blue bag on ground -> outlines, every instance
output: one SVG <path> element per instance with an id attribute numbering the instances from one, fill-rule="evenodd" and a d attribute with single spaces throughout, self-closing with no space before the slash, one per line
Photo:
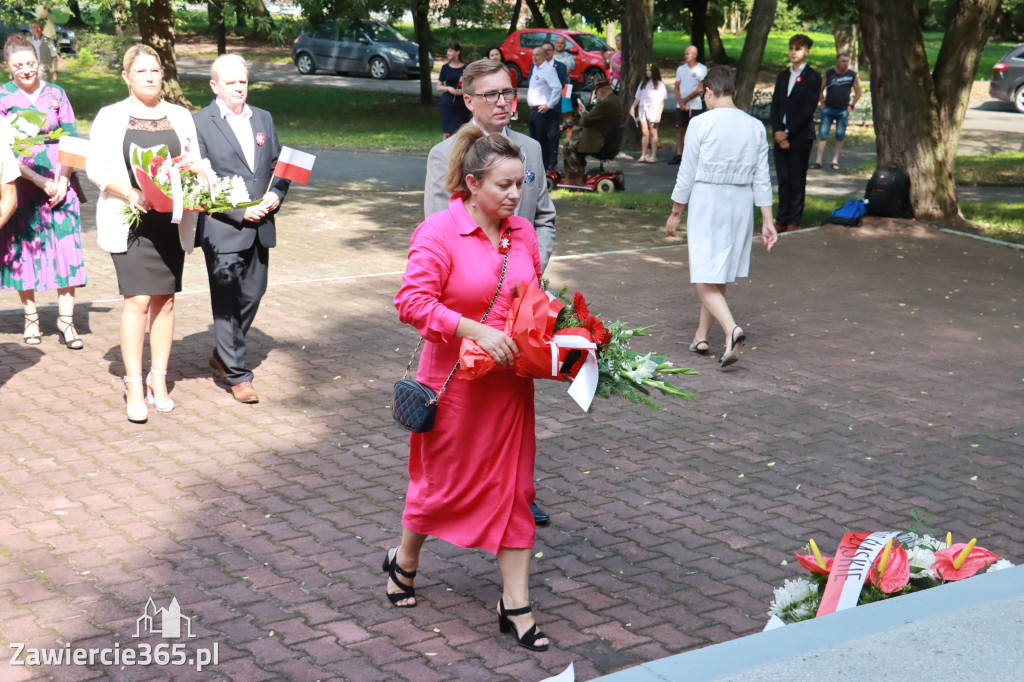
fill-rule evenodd
<path id="1" fill-rule="evenodd" d="M 866 206 L 864 201 L 860 200 L 849 200 L 841 207 L 832 212 L 830 222 L 836 224 L 851 227 L 856 227 L 861 225 L 861 218 L 866 214 Z"/>

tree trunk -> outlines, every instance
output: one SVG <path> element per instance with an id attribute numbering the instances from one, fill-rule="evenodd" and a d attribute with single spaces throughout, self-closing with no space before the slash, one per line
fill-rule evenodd
<path id="1" fill-rule="evenodd" d="M 222 55 L 226 53 L 226 28 L 222 0 L 208 0 L 208 18 L 210 26 L 210 31 L 217 43 L 217 51 L 218 55 Z"/>
<path id="2" fill-rule="evenodd" d="M 73 28 L 85 28 L 87 25 L 81 11 L 79 0 L 68 0 L 68 6 L 70 14 L 71 15 L 67 23 L 67 25 Z"/>
<path id="3" fill-rule="evenodd" d="M 551 27 L 559 29 L 568 29 L 567 24 L 563 12 L 563 4 L 561 0 L 546 0 L 545 5 L 551 20 Z"/>
<path id="4" fill-rule="evenodd" d="M 729 64 L 733 61 L 728 57 L 717 26 L 714 22 L 709 21 L 706 28 L 708 45 L 709 47 L 711 61 L 717 64 Z"/>
<path id="5" fill-rule="evenodd" d="M 858 70 L 857 36 L 857 26 L 854 24 L 845 26 L 833 26 L 833 34 L 836 45 L 836 55 L 845 54 L 849 56 L 850 61 L 849 68 L 854 70 Z"/>
<path id="6" fill-rule="evenodd" d="M 961 0 L 944 37 L 934 72 L 929 73 L 922 32 L 916 28 L 916 14 L 913 0 L 857 0 L 864 53 L 872 65 L 871 87 L 878 165 L 907 169 L 911 180 L 911 202 L 917 218 L 954 220 L 962 219 L 956 197 L 953 174 L 963 121 L 980 56 L 997 16 L 1000 0 Z"/>
<path id="7" fill-rule="evenodd" d="M 548 27 L 547 21 L 536 0 L 525 0 L 531 12 L 532 18 L 530 23 L 531 27 L 535 27 L 544 28 Z"/>
<path id="8" fill-rule="evenodd" d="M 432 71 L 433 64 L 430 58 L 430 47 L 431 41 L 428 15 L 430 8 L 430 0 L 414 0 L 413 7 L 414 35 L 419 48 L 420 76 L 420 103 L 429 106 L 433 105 Z"/>
<path id="9" fill-rule="evenodd" d="M 127 4 L 124 0 L 113 0 L 111 7 L 111 12 L 114 20 L 115 30 L 115 36 L 124 36 L 124 28 L 129 24 L 129 14 Z"/>
<path id="10" fill-rule="evenodd" d="M 233 1 L 236 20 L 235 31 L 236 35 L 240 34 L 247 29 L 247 10 L 245 0 L 235 0 Z"/>
<path id="11" fill-rule="evenodd" d="M 161 95 L 165 100 L 190 108 L 194 108 L 183 95 L 178 78 L 174 47 L 174 30 L 173 9 L 171 0 L 151 0 L 147 3 L 137 3 L 137 13 L 141 42 L 152 47 L 160 57 L 164 71 L 163 85 Z"/>
<path id="12" fill-rule="evenodd" d="M 629 106 L 633 94 L 645 75 L 646 65 L 651 62 L 653 55 L 653 0 L 626 0 L 621 32 L 623 36 L 620 95 L 625 105 Z M 624 147 L 631 149 L 639 148 L 641 136 L 638 126 L 627 125 L 623 143 Z"/>
<path id="13" fill-rule="evenodd" d="M 690 5 L 692 12 L 691 37 L 691 44 L 697 48 L 698 55 L 697 58 L 699 62 L 705 63 L 706 59 L 705 46 L 705 36 L 707 32 L 708 18 L 708 10 L 709 0 L 691 0 Z"/>
<path id="14" fill-rule="evenodd" d="M 517 30 L 522 10 L 523 0 L 516 0 L 513 10 L 508 31 L 508 35 Z"/>
<path id="15" fill-rule="evenodd" d="M 736 74 L 736 95 L 734 99 L 736 106 L 745 111 L 750 112 L 755 87 L 766 45 L 768 35 L 771 28 L 777 6 L 777 0 L 754 0 L 750 21 L 747 26 L 747 33 Z"/>
<path id="16" fill-rule="evenodd" d="M 264 0 L 246 0 L 252 13 L 253 23 L 257 36 L 263 38 L 267 38 L 276 27 L 272 17 L 265 5 Z"/>

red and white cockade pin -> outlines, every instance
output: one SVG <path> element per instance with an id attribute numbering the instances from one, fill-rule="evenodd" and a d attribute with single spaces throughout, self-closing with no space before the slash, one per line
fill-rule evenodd
<path id="1" fill-rule="evenodd" d="M 500 238 L 499 243 L 499 253 L 503 254 L 503 255 L 508 253 L 510 249 L 510 231 L 506 231 L 505 235 Z"/>
<path id="2" fill-rule="evenodd" d="M 55 97 L 51 100 L 51 105 L 54 110 L 58 110 L 60 107 L 60 101 Z"/>
<path id="3" fill-rule="evenodd" d="M 255 139 L 257 146 L 263 146 L 265 142 L 265 136 L 263 132 L 257 132 Z"/>
<path id="4" fill-rule="evenodd" d="M 190 137 L 186 137 L 188 138 L 185 138 L 184 147 L 184 151 L 186 152 L 190 150 L 192 144 L 192 140 Z"/>
<path id="5" fill-rule="evenodd" d="M 796 79 L 796 83 L 800 83 L 802 80 L 802 76 L 798 76 Z"/>

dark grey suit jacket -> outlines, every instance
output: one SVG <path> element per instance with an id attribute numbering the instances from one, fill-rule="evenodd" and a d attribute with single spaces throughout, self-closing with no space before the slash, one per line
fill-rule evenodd
<path id="1" fill-rule="evenodd" d="M 208 158 L 218 176 L 238 175 L 244 180 L 251 200 L 258 200 L 267 192 L 281 149 L 271 115 L 266 111 L 250 105 L 253 115 L 250 121 L 254 138 L 254 170 L 248 167 L 236 137 L 214 101 L 194 115 L 201 157 Z M 214 253 L 235 253 L 249 250 L 258 236 L 260 245 L 270 248 L 276 246 L 276 231 L 273 212 L 258 223 L 242 221 L 246 209 L 240 208 L 228 212 L 213 214 L 201 214 L 197 226 L 196 245 L 212 249 Z M 291 182 L 281 178 L 274 178 L 270 187 L 283 201 Z"/>

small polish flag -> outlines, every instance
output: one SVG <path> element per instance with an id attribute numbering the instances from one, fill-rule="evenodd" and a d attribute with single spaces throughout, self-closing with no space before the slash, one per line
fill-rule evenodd
<path id="1" fill-rule="evenodd" d="M 307 185 L 315 160 L 315 155 L 310 154 L 287 147 L 282 147 L 278 161 L 272 175 Z"/>
<path id="2" fill-rule="evenodd" d="M 86 159 L 89 153 L 91 141 L 83 138 L 72 136 L 61 136 L 58 142 L 58 163 L 74 168 L 84 170 Z"/>
<path id="3" fill-rule="evenodd" d="M 570 98 L 572 93 L 573 87 L 571 83 L 570 83 L 563 86 L 562 93 L 562 98 Z"/>

